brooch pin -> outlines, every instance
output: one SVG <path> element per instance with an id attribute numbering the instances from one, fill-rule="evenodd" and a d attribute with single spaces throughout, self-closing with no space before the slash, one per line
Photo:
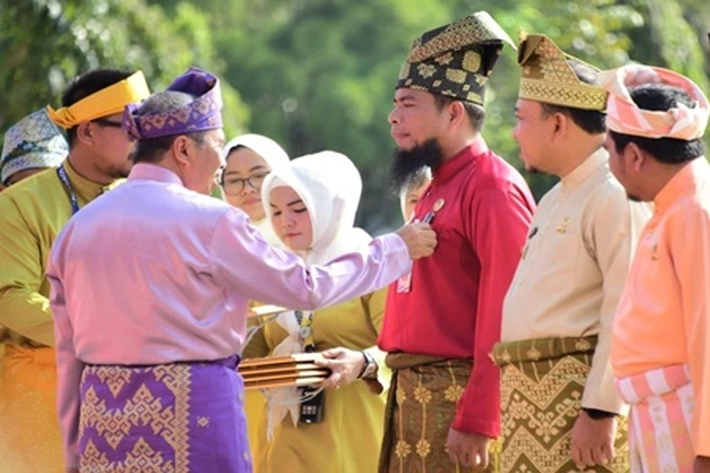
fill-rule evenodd
<path id="1" fill-rule="evenodd" d="M 442 209 L 445 204 L 445 199 L 441 198 L 439 198 L 434 204 L 432 210 L 427 213 L 422 220 L 423 223 L 431 223 L 435 215 L 435 213 Z"/>
<path id="2" fill-rule="evenodd" d="M 556 227 L 556 232 L 559 233 L 566 233 L 567 227 L 570 225 L 571 221 L 569 217 L 565 217 L 560 225 Z"/>

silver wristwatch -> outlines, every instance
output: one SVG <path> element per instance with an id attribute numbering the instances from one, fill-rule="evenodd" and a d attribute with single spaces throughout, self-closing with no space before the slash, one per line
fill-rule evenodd
<path id="1" fill-rule="evenodd" d="M 369 378 L 374 377 L 377 371 L 378 367 L 377 363 L 372 355 L 366 351 L 362 351 L 363 356 L 365 361 L 362 369 L 358 377 L 359 378 Z"/>

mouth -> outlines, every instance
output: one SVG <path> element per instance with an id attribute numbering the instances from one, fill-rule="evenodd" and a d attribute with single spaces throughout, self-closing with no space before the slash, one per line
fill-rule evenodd
<path id="1" fill-rule="evenodd" d="M 392 131 L 391 135 L 394 140 L 399 143 L 399 142 L 408 138 L 410 134 L 405 133 Z"/>
<path id="2" fill-rule="evenodd" d="M 284 234 L 283 237 L 288 239 L 293 238 L 300 236 L 300 233 L 286 233 L 288 234 Z"/>
<path id="3" fill-rule="evenodd" d="M 261 200 L 257 198 L 248 198 L 243 201 L 243 202 L 245 205 L 249 205 L 260 204 L 261 202 Z"/>

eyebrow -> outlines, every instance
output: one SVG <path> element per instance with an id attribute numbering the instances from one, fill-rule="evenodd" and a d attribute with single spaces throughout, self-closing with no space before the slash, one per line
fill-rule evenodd
<path id="1" fill-rule="evenodd" d="M 267 170 L 267 166 L 263 165 L 257 165 L 250 168 L 246 173 L 250 173 L 257 170 Z M 225 172 L 225 175 L 236 174 L 241 174 L 241 172 L 233 170 Z"/>
<path id="2" fill-rule="evenodd" d="M 411 94 L 403 94 L 398 97 L 394 97 L 393 100 L 394 103 L 406 101 L 416 101 L 415 95 Z"/>
<path id="3" fill-rule="evenodd" d="M 297 199 L 295 200 L 290 202 L 286 204 L 287 207 L 299 204 L 301 204 L 305 205 L 302 200 L 303 199 Z M 270 202 L 270 206 L 275 208 L 278 206 Z"/>

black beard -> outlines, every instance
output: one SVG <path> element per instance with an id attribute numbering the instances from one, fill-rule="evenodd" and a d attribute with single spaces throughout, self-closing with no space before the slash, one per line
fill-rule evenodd
<path id="1" fill-rule="evenodd" d="M 393 191 L 398 194 L 405 189 L 429 166 L 433 171 L 440 166 L 443 160 L 441 148 L 437 140 L 432 138 L 421 145 L 417 146 L 410 150 L 404 150 L 399 148 L 394 151 L 392 164 L 390 170 L 390 181 Z"/>

